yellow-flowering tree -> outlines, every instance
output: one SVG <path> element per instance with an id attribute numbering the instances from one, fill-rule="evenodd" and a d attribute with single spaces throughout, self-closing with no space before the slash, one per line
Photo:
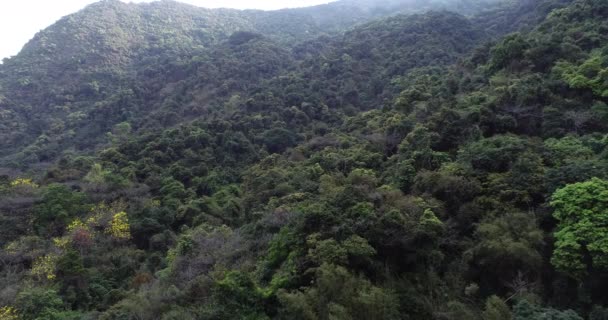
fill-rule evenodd
<path id="1" fill-rule="evenodd" d="M 34 262 L 31 271 L 32 276 L 33 276 L 40 280 L 47 280 L 52 281 L 56 279 L 56 264 L 58 256 L 54 254 L 48 254 L 38 258 Z"/>
<path id="2" fill-rule="evenodd" d="M 9 306 L 5 306 L 5 307 L 0 308 L 0 320 L 19 320 L 20 318 L 17 312 L 14 308 Z"/>
<path id="3" fill-rule="evenodd" d="M 23 194 L 29 194 L 35 192 L 39 189 L 39 185 L 33 182 L 32 179 L 24 178 L 18 178 L 16 179 L 11 181 L 8 185 L 8 189 L 4 190 L 12 193 Z"/>
<path id="4" fill-rule="evenodd" d="M 32 181 L 32 179 L 21 178 L 17 178 L 10 183 L 11 187 L 26 187 L 37 188 L 38 186 L 37 184 Z"/>
<path id="5" fill-rule="evenodd" d="M 131 238 L 130 227 L 128 217 L 126 212 L 122 211 L 114 215 L 110 224 L 106 231 L 109 234 L 113 237 L 118 240 L 127 240 Z"/>

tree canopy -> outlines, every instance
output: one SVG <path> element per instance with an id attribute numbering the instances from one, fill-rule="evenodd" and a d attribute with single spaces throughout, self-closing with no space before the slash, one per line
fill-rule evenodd
<path id="1" fill-rule="evenodd" d="M 110 0 L 96 3 L 40 32 L 19 55 L 0 64 L 0 319 L 376 319 L 433 320 L 606 319 L 608 303 L 608 99 L 605 94 L 608 63 L 608 4 L 603 0 L 493 1 L 344 0 L 316 7 L 274 11 L 203 9 L 169 1 L 139 4 Z"/>

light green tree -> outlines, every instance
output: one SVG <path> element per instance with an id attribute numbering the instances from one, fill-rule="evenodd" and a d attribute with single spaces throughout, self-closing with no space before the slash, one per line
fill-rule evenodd
<path id="1" fill-rule="evenodd" d="M 588 268 L 608 269 L 608 181 L 594 178 L 588 181 L 569 185 L 556 191 L 552 197 L 551 205 L 555 210 L 553 215 L 559 222 L 555 235 L 556 240 L 554 253 L 551 261 L 556 268 L 575 277 L 580 277 L 585 275 Z M 585 262 L 586 254 L 590 259 L 591 265 Z"/>
<path id="2" fill-rule="evenodd" d="M 511 311 L 509 307 L 503 300 L 496 296 L 491 296 L 486 300 L 485 309 L 482 314 L 483 320 L 511 320 L 512 318 Z"/>

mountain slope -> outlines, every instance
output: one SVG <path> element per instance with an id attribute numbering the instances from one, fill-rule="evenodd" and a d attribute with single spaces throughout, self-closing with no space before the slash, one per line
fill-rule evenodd
<path id="1" fill-rule="evenodd" d="M 144 55 L 131 65 L 135 82 L 97 102 L 63 145 L 85 149 L 97 141 L 95 152 L 59 152 L 43 143 L 37 146 L 58 158 L 43 169 L 22 174 L 11 172 L 0 177 L 0 307 L 0 316 L 27 319 L 440 319 L 603 319 L 608 313 L 606 240 L 608 179 L 607 74 L 608 66 L 608 4 L 602 0 L 553 1 L 509 3 L 490 12 L 497 21 L 442 11 L 410 15 L 397 15 L 359 25 L 345 32 L 290 44 L 259 31 L 236 31 L 208 46 L 162 56 Z M 502 30 L 522 30 L 488 42 Z"/>
<path id="2" fill-rule="evenodd" d="M 113 125 L 145 116 L 152 104 L 159 104 L 163 101 L 150 101 L 150 95 L 162 89 L 149 79 L 178 83 L 196 75 L 187 73 L 196 69 L 196 56 L 205 62 L 205 55 L 221 55 L 222 43 L 238 30 L 263 34 L 277 46 L 289 47 L 288 43 L 310 39 L 322 33 L 338 31 L 370 18 L 400 11 L 410 12 L 445 6 L 440 2 L 418 7 L 418 2 L 398 1 L 387 3 L 387 7 L 361 2 L 338 2 L 325 6 L 271 12 L 203 9 L 168 1 L 137 5 L 111 0 L 91 5 L 81 12 L 63 19 L 50 28 L 40 33 L 24 48 L 22 53 L 0 65 L 0 89 L 4 98 L 1 102 L 4 110 L 0 127 L 0 136 L 5 143 L 0 151 L 5 163 L 43 162 L 56 158 L 55 150 L 68 146 L 89 147 L 104 141 L 104 135 Z M 237 73 L 228 75 L 213 66 L 211 70 L 199 71 L 207 73 L 219 72 L 218 78 L 236 77 Z M 479 3 L 465 4 L 463 8 L 473 11 Z M 289 59 L 281 59 L 279 65 L 290 64 Z M 206 87 L 222 87 L 209 82 Z M 98 114 L 106 114 L 106 119 L 100 119 Z M 196 96 L 206 96 L 210 93 L 197 93 Z M 375 8 L 391 8 L 390 12 Z"/>

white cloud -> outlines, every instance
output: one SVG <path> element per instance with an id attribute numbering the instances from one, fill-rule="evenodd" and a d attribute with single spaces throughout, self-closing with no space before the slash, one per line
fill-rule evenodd
<path id="1" fill-rule="evenodd" d="M 77 11 L 92 3 L 97 2 L 95 0 L 0 0 L 0 59 L 17 54 L 25 43 L 31 39 L 37 32 L 49 26 L 62 17 Z M 331 0 L 182 0 L 180 1 L 203 7 L 214 8 L 222 7 L 242 9 L 256 9 L 271 10 L 289 7 L 299 7 L 308 6 L 331 2 Z M 122 0 L 126 2 L 152 2 L 149 0 L 137 0 L 133 1 Z"/>

